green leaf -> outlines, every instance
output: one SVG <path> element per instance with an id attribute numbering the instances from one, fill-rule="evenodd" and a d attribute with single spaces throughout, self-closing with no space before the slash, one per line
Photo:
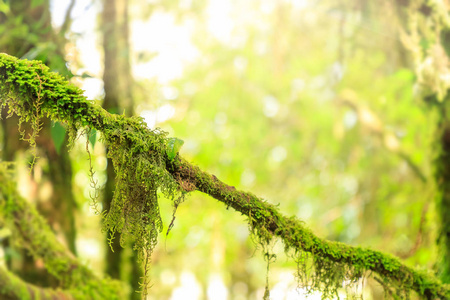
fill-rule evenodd
<path id="1" fill-rule="evenodd" d="M 78 77 L 80 77 L 84 79 L 87 78 L 93 78 L 95 77 L 85 72 L 83 74 Z"/>
<path id="2" fill-rule="evenodd" d="M 59 155 L 62 146 L 64 142 L 66 133 L 65 129 L 59 122 L 55 122 L 51 128 L 51 136 L 55 146 L 56 151 Z"/>
<path id="3" fill-rule="evenodd" d="M 167 153 L 169 160 L 173 160 L 178 152 L 181 148 L 184 143 L 184 141 L 180 139 L 176 138 L 169 138 L 167 146 L 168 146 L 167 151 Z"/>
<path id="4" fill-rule="evenodd" d="M 89 134 L 89 142 L 91 143 L 92 147 L 93 148 L 94 148 L 96 141 L 97 132 L 96 129 L 91 129 L 91 130 Z"/>

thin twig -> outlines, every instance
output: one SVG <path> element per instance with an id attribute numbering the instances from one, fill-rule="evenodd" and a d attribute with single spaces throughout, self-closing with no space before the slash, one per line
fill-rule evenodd
<path id="1" fill-rule="evenodd" d="M 63 37 L 69 28 L 71 23 L 71 14 L 76 3 L 76 0 L 71 0 L 70 4 L 66 12 L 65 16 L 64 21 L 59 31 L 59 35 Z"/>

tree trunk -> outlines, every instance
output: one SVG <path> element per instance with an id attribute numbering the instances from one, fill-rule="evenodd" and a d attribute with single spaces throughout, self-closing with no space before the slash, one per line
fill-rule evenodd
<path id="1" fill-rule="evenodd" d="M 125 111 L 127 115 L 133 115 L 132 86 L 132 79 L 130 61 L 128 11 L 128 0 L 113 0 L 111 1 L 104 1 L 103 16 L 103 37 L 104 59 L 104 72 L 103 76 L 105 96 L 103 107 L 111 113 L 121 113 Z M 120 234 L 116 232 L 116 236 L 111 245 L 107 240 L 108 248 L 112 246 L 114 253 L 109 248 L 106 255 L 106 271 L 113 279 L 128 278 L 133 291 L 139 290 L 139 281 L 142 276 L 142 271 L 133 252 L 133 256 L 129 259 L 121 259 L 125 254 L 120 245 Z M 107 181 L 104 188 L 104 210 L 109 211 L 114 194 L 115 180 L 115 173 L 112 161 L 108 157 L 107 170 Z M 132 265 L 129 276 L 125 276 L 121 267 L 122 262 L 130 262 Z M 131 293 L 131 299 L 138 299 L 141 297 L 136 293 Z M 107 232 L 107 238 L 110 237 L 111 232 Z"/>
<path id="2" fill-rule="evenodd" d="M 450 121 L 445 113 L 444 113 L 441 120 L 438 125 L 438 154 L 435 161 L 436 175 L 436 182 L 438 186 L 437 207 L 437 211 L 441 221 L 438 236 L 438 244 L 441 250 L 439 264 L 438 262 L 441 280 L 445 283 L 450 283 Z"/>
<path id="3" fill-rule="evenodd" d="M 5 27 L 0 47 L 0 51 L 20 57 L 27 56 L 43 42 L 56 44 L 53 50 L 44 50 L 34 58 L 42 60 L 53 69 L 66 73 L 64 62 L 64 45 L 60 45 L 63 40 L 56 38 L 51 25 L 51 16 L 49 6 L 49 0 L 42 1 L 37 5 L 32 4 L 30 0 L 18 0 L 9 2 L 10 13 L 1 15 L 0 21 Z M 39 138 L 36 140 L 39 154 L 47 159 L 49 166 L 48 172 L 44 172 L 52 187 L 52 193 L 49 200 L 50 205 L 47 205 L 41 210 L 54 230 L 62 232 L 68 247 L 73 254 L 77 253 L 75 244 L 76 234 L 75 220 L 76 206 L 75 198 L 72 189 L 72 170 L 69 156 L 66 149 L 58 153 L 51 137 L 51 120 L 45 120 Z M 19 135 L 17 129 L 18 120 L 16 116 L 6 119 L 4 114 L 1 123 L 3 131 L 3 161 L 14 161 L 17 154 L 30 147 L 27 143 L 19 140 Z M 27 253 L 22 253 L 22 270 L 17 272 L 24 276 L 30 278 L 36 282 L 41 282 L 45 286 L 54 284 L 48 281 L 49 276 L 40 274 L 41 270 L 36 270 L 35 263 Z M 15 18 L 22 18 L 27 31 L 25 36 L 9 35 L 8 34 Z M 11 267 L 10 257 L 8 263 Z"/>

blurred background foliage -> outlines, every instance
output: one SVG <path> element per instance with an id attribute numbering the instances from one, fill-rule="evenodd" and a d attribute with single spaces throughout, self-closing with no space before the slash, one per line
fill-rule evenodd
<path id="1" fill-rule="evenodd" d="M 250 191 L 279 206 L 284 215 L 296 215 L 321 237 L 389 252 L 401 257 L 410 265 L 434 270 L 437 261 L 435 195 L 432 162 L 437 114 L 413 94 L 416 79 L 412 59 L 400 40 L 399 4 L 391 1 L 309 1 L 305 0 L 255 1 L 124 0 L 100 1 L 0 0 L 0 50 L 22 58 L 40 59 L 84 89 L 89 99 L 104 101 L 110 112 L 141 115 L 151 128 L 159 127 L 185 142 L 180 152 L 184 157 L 236 188 Z M 249 234 L 245 218 L 200 193 L 194 193 L 177 209 L 175 225 L 167 236 L 163 233 L 153 255 L 151 299 L 261 299 L 264 292 L 266 262 Z M 17 143 L 18 133 L 8 131 L 16 126 L 2 122 L 2 147 L 3 160 L 19 161 L 18 186 L 22 194 L 44 211 L 53 229 L 78 256 L 95 270 L 133 283 L 139 276 L 129 247 L 107 259 L 110 252 L 100 229 L 101 219 L 90 210 L 92 190 L 89 179 L 85 137 L 81 137 L 62 164 L 72 167 L 58 175 L 69 179 L 56 201 L 66 201 L 67 195 L 73 193 L 74 204 L 62 208 L 51 201 L 59 185 L 49 164 L 56 156 L 42 155 L 31 173 L 27 172 L 28 148 Z M 286 258 L 281 244 L 274 244 L 272 248 L 278 259 L 270 266 L 269 281 L 272 299 L 298 299 L 295 262 Z M 50 286 L 54 283 L 30 272 L 43 268 L 38 262 L 30 262 L 8 242 L 6 233 L 2 238 L 2 261 L 28 280 Z M 89 146 L 96 179 L 105 192 L 99 195 L 107 208 L 111 178 L 104 149 L 94 135 Z M 50 147 L 58 157 L 64 156 L 65 130 L 58 124 L 48 124 L 49 133 L 42 132 L 41 139 L 40 155 Z M 365 299 L 380 299 L 383 295 L 376 283 L 369 281 L 364 290 Z M 165 227 L 172 221 L 171 201 L 161 199 L 160 204 Z M 117 8 L 108 17 L 102 7 Z M 73 225 L 63 226 L 64 220 L 72 218 Z"/>

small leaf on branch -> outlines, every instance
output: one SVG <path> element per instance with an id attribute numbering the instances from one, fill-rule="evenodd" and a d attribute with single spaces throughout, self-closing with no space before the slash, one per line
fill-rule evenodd
<path id="1" fill-rule="evenodd" d="M 184 141 L 180 139 L 176 138 L 169 138 L 167 146 L 167 153 L 169 160 L 173 160 L 181 148 L 184 143 Z"/>
<path id="2" fill-rule="evenodd" d="M 55 146 L 56 151 L 59 155 L 61 149 L 64 142 L 66 132 L 64 127 L 58 122 L 54 122 L 53 126 L 51 128 L 51 136 Z"/>
<path id="3" fill-rule="evenodd" d="M 89 141 L 92 147 L 93 148 L 94 148 L 96 141 L 97 132 L 94 128 L 90 130 L 89 135 Z"/>

